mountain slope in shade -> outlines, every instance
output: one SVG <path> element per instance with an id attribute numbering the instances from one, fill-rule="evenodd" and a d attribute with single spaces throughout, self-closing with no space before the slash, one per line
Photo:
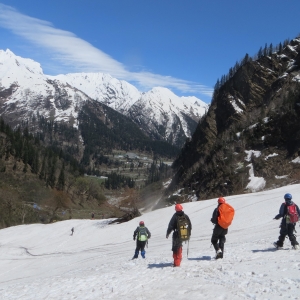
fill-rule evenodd
<path id="1" fill-rule="evenodd" d="M 215 89 L 213 99 L 207 113 L 198 125 L 190 141 L 184 145 L 179 157 L 173 164 L 176 175 L 171 186 L 175 191 L 179 187 L 196 193 L 199 198 L 204 199 L 221 195 L 230 195 L 252 190 L 250 183 L 255 178 L 262 182 L 260 189 L 266 189 L 276 186 L 290 183 L 299 182 L 300 176 L 299 168 L 300 142 L 300 36 L 290 41 L 286 41 L 282 47 L 278 47 L 276 51 L 252 58 L 244 59 L 239 67 L 229 76 Z"/>

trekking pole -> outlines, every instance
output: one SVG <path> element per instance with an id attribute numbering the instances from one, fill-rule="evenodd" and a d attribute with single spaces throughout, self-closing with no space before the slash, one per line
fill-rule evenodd
<path id="1" fill-rule="evenodd" d="M 189 247 L 189 240 L 188 240 L 187 253 L 187 257 L 188 259 Z"/>

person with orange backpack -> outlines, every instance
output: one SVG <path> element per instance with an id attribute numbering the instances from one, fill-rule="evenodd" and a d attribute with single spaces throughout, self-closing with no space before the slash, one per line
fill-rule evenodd
<path id="1" fill-rule="evenodd" d="M 234 215 L 235 212 L 233 207 L 229 205 L 223 197 L 219 197 L 221 198 L 218 198 L 218 206 L 214 211 L 212 216 L 211 221 L 215 225 L 211 239 L 211 242 L 214 247 L 216 252 L 216 256 L 215 257 L 216 259 L 223 258 L 224 252 L 224 245 L 226 241 L 226 237 L 225 236 L 228 232 L 228 228 L 230 225 L 233 219 Z"/>
<path id="2" fill-rule="evenodd" d="M 179 267 L 181 263 L 182 257 L 182 245 L 183 241 L 188 241 L 190 237 L 192 228 L 192 225 L 190 220 L 187 214 L 184 213 L 183 208 L 181 204 L 176 204 L 175 207 L 175 211 L 176 211 L 172 217 L 169 223 L 166 234 L 166 238 L 168 238 L 171 232 L 173 231 L 172 240 L 172 247 L 174 263 L 173 266 L 175 267 Z"/>
<path id="3" fill-rule="evenodd" d="M 293 247 L 293 249 L 298 250 L 299 248 L 299 244 L 296 239 L 296 237 L 294 234 L 296 222 L 300 221 L 299 220 L 300 212 L 299 208 L 292 200 L 292 194 L 288 193 L 284 195 L 285 203 L 282 203 L 279 212 L 280 213 L 273 218 L 276 220 L 282 218 L 282 221 L 280 227 L 280 235 L 278 239 L 278 241 L 273 243 L 276 248 L 282 248 L 286 236 L 288 236 L 291 243 Z"/>

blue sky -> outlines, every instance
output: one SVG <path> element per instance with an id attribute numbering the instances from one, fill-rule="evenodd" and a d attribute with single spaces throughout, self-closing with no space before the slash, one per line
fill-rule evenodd
<path id="1" fill-rule="evenodd" d="M 40 63 L 45 74 L 53 75 L 72 72 L 99 72 L 108 73 L 117 78 L 129 81 L 141 90 L 146 91 L 155 86 L 165 86 L 179 95 L 193 95 L 209 103 L 216 80 L 228 72 L 229 68 L 234 66 L 235 62 L 243 58 L 245 54 L 254 55 L 260 47 L 271 43 L 275 45 L 288 38 L 292 39 L 300 33 L 299 17 L 300 1 L 259 0 L 202 0 L 150 0 L 41 0 L 0 0 L 0 49 L 9 49 L 17 55 L 33 59 Z"/>

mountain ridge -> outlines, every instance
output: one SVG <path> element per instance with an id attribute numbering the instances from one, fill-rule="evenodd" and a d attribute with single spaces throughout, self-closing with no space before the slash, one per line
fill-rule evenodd
<path id="1" fill-rule="evenodd" d="M 289 42 L 280 50 L 251 59 L 244 60 L 240 67 L 215 89 L 212 102 L 206 115 L 199 123 L 190 141 L 185 144 L 179 156 L 173 165 L 176 174 L 170 186 L 170 191 L 180 187 L 187 193 L 196 194 L 199 199 L 256 191 L 251 184 L 254 180 L 261 180 L 260 190 L 300 181 L 299 165 L 296 160 L 300 154 L 300 129 L 299 125 L 300 103 L 300 37 Z M 250 158 L 247 153 L 251 153 Z"/>
<path id="2" fill-rule="evenodd" d="M 191 136 L 199 120 L 207 109 L 208 105 L 196 97 L 179 97 L 166 88 L 155 88 L 148 92 L 140 92 L 128 82 L 119 80 L 107 74 L 97 73 L 76 73 L 54 76 L 44 75 L 40 64 L 30 59 L 26 59 L 15 55 L 9 50 L 0 50 L 0 99 L 3 113 L 10 114 L 11 106 L 24 113 L 23 119 L 29 118 L 37 109 L 47 117 L 53 118 L 58 121 L 70 122 L 70 119 L 77 119 L 81 104 L 88 99 L 98 101 L 125 115 L 138 125 L 142 131 L 151 138 L 166 141 L 178 147 L 182 146 L 186 138 Z M 31 110 L 26 113 L 26 106 Z M 170 105 L 165 105 L 166 101 Z M 73 127 L 77 124 L 73 122 Z M 11 123 L 15 125 L 16 121 Z"/>

